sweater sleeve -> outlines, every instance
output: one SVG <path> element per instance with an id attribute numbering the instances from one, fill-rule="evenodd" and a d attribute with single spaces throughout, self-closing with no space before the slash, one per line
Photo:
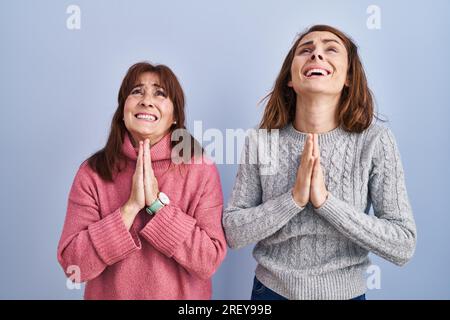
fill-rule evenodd
<path id="1" fill-rule="evenodd" d="M 127 229 L 122 219 L 120 208 L 102 218 L 95 198 L 95 186 L 92 179 L 87 172 L 86 168 L 82 164 L 74 180 L 69 196 L 66 216 L 64 225 L 57 251 L 57 258 L 66 273 L 69 267 L 77 266 L 80 271 L 80 282 L 88 281 L 97 277 L 108 266 L 120 261 L 136 250 L 140 249 L 140 244 L 137 235 L 133 236 Z"/>
<path id="2" fill-rule="evenodd" d="M 380 135 L 375 148 L 369 180 L 369 194 L 374 210 L 374 216 L 358 211 L 354 207 L 339 199 L 330 193 L 328 198 L 320 208 L 314 210 L 325 218 L 343 234 L 362 247 L 397 265 L 404 265 L 414 254 L 416 242 L 416 227 L 406 189 L 403 169 L 398 148 L 392 132 L 386 127 Z"/>
<path id="3" fill-rule="evenodd" d="M 240 248 L 250 244 L 255 243 L 270 236 L 287 224 L 289 220 L 305 208 L 297 205 L 292 196 L 292 189 L 284 193 L 262 203 L 262 188 L 256 150 L 257 141 L 255 137 L 250 135 L 246 140 L 232 193 L 223 217 L 223 223 L 228 244 L 232 248 Z"/>
<path id="4" fill-rule="evenodd" d="M 209 164 L 204 166 L 206 179 L 201 191 L 202 193 L 192 216 L 184 212 L 177 205 L 172 203 L 160 209 L 139 233 L 155 248 L 168 257 L 173 259 L 191 273 L 203 279 L 209 279 L 219 267 L 226 254 L 226 243 L 221 221 L 223 206 L 223 198 L 219 174 L 215 165 Z"/>

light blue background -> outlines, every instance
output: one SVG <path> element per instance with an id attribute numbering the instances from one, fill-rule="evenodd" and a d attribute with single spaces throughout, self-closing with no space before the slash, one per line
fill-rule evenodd
<path id="1" fill-rule="evenodd" d="M 418 227 L 418 242 L 415 258 L 401 269 L 374 256 L 373 262 L 381 267 L 381 290 L 368 291 L 368 299 L 450 299 L 449 261 L 450 257 L 449 162 L 450 113 L 449 64 L 450 0 L 418 1 L 166 1 L 31 1 L 1 0 L 0 5 L 0 30 L 1 40 L 0 63 L 1 132 L 0 247 L 0 299 L 80 299 L 83 290 L 68 290 L 63 272 L 56 260 L 56 248 L 64 220 L 68 193 L 75 173 L 82 160 L 104 145 L 116 103 L 118 88 L 128 67 L 137 61 L 148 60 L 169 65 L 180 79 L 187 97 L 188 124 L 191 128 L 194 120 L 203 120 L 203 128 L 250 128 L 258 123 L 263 111 L 256 104 L 270 89 L 296 34 L 314 23 L 325 23 L 338 27 L 352 36 L 359 45 L 362 59 L 380 112 L 390 119 L 390 125 L 397 138 L 406 174 L 407 187 Z M 214 278 L 214 299 L 249 299 L 255 264 L 248 247 L 237 251 L 231 250 Z M 229 197 L 237 169 L 237 165 L 219 165 L 225 198 Z M 81 7 L 81 30 L 68 30 L 66 9 L 72 3 Z M 372 4 L 381 7 L 381 30 L 368 30 L 366 8 Z"/>

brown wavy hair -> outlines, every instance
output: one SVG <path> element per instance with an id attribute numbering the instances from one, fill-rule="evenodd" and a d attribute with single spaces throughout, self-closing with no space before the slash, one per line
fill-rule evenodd
<path id="1" fill-rule="evenodd" d="M 296 109 L 296 94 L 293 88 L 288 86 L 288 83 L 291 79 L 291 65 L 295 55 L 295 51 L 299 43 L 307 34 L 317 31 L 327 31 L 332 33 L 339 37 L 345 46 L 348 54 L 348 75 L 349 85 L 344 87 L 342 91 L 337 110 L 337 117 L 339 125 L 345 130 L 349 132 L 362 132 L 370 126 L 374 117 L 379 119 L 374 112 L 374 105 L 373 96 L 369 88 L 364 70 L 358 54 L 357 47 L 352 39 L 336 28 L 326 25 L 314 25 L 298 36 L 286 57 L 284 61 L 279 74 L 272 90 L 261 102 L 268 100 L 260 124 L 260 128 L 265 129 L 281 129 L 294 120 Z"/>
<path id="2" fill-rule="evenodd" d="M 181 86 L 177 78 L 171 69 L 165 65 L 154 65 L 148 62 L 138 62 L 129 68 L 121 84 L 118 95 L 118 106 L 112 119 L 108 140 L 103 148 L 92 155 L 86 160 L 91 168 L 103 179 L 109 181 L 114 181 L 114 174 L 123 170 L 127 162 L 125 157 L 122 152 L 122 147 L 125 136 L 128 132 L 123 121 L 124 113 L 124 106 L 126 100 L 142 74 L 148 72 L 156 74 L 159 78 L 160 84 L 165 90 L 172 102 L 174 107 L 174 120 L 177 122 L 170 127 L 170 133 L 177 129 L 186 129 L 185 124 L 185 97 Z M 193 156 L 199 145 L 197 141 L 189 134 L 191 149 L 191 156 Z M 179 142 L 172 140 L 171 145 L 172 149 Z"/>

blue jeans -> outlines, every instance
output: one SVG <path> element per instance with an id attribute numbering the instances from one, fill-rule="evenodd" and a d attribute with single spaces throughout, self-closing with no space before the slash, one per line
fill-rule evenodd
<path id="1" fill-rule="evenodd" d="M 268 288 L 263 284 L 255 277 L 254 276 L 253 290 L 252 288 L 251 300 L 288 300 L 288 299 L 280 295 Z M 365 295 L 365 294 L 353 298 L 349 300 L 366 300 Z"/>

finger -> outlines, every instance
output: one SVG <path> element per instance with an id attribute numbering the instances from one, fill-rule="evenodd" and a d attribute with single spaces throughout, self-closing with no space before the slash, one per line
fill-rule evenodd
<path id="1" fill-rule="evenodd" d="M 149 140 L 147 139 L 145 139 L 143 147 L 143 157 L 144 177 L 144 184 L 147 190 L 149 190 L 149 188 L 148 188 L 151 184 L 151 175 L 150 173 L 151 165 L 149 165 L 149 160 L 150 162 L 149 155 Z"/>
<path id="2" fill-rule="evenodd" d="M 312 172 L 312 171 L 314 164 L 314 158 L 311 154 L 311 156 L 302 158 L 300 165 L 297 171 L 297 179 L 305 180 L 310 179 Z"/>
<path id="3" fill-rule="evenodd" d="M 307 140 L 305 144 L 304 150 L 302 153 L 301 161 L 300 166 L 298 172 L 302 171 L 304 175 L 308 176 L 309 178 L 311 175 L 311 171 L 314 164 L 315 159 L 312 152 L 313 150 L 313 137 L 312 133 L 307 135 Z"/>
<path id="4" fill-rule="evenodd" d="M 303 180 L 305 182 L 305 186 L 306 186 L 309 188 L 312 178 L 312 174 L 314 166 L 314 160 L 312 157 L 308 162 L 308 164 L 304 171 Z"/>
<path id="5" fill-rule="evenodd" d="M 144 169 L 145 171 L 147 176 L 150 177 L 154 176 L 151 160 L 151 156 L 150 143 L 149 139 L 146 139 L 144 143 Z"/>
<path id="6" fill-rule="evenodd" d="M 309 156 L 313 155 L 314 142 L 313 138 L 314 138 L 313 134 L 308 134 L 308 138 L 307 153 Z"/>
<path id="7" fill-rule="evenodd" d="M 318 175 L 317 177 L 318 171 L 318 159 L 316 159 L 312 171 L 311 183 L 310 192 L 310 200 L 314 207 L 316 207 L 317 191 L 318 193 L 319 186 Z"/>
<path id="8" fill-rule="evenodd" d="M 159 191 L 158 182 L 155 176 L 153 179 L 153 190 L 155 194 L 158 194 Z"/>
<path id="9" fill-rule="evenodd" d="M 306 140 L 303 150 L 303 151 L 301 155 L 301 159 L 304 161 L 302 162 L 306 162 L 308 158 L 309 158 L 312 153 L 312 145 L 311 134 L 308 134 Z"/>
<path id="10" fill-rule="evenodd" d="M 314 162 L 314 164 L 312 170 L 312 179 L 313 181 L 317 179 L 319 174 L 320 166 L 320 159 L 316 158 Z"/>
<path id="11" fill-rule="evenodd" d="M 318 174 L 318 178 L 323 182 L 324 180 L 323 169 L 321 165 L 320 164 L 320 160 L 319 158 Z"/>
<path id="12" fill-rule="evenodd" d="M 299 170 L 299 174 L 297 175 L 297 179 L 302 187 L 303 190 L 308 190 L 308 194 L 311 184 L 312 174 L 314 163 L 314 159 L 312 156 L 307 159 L 307 161 L 306 165 L 301 166 L 301 170 Z"/>
<path id="13" fill-rule="evenodd" d="M 139 149 L 137 159 L 136 172 L 135 170 L 136 175 L 141 176 L 143 175 L 143 143 L 141 140 L 139 143 Z"/>
<path id="14" fill-rule="evenodd" d="M 323 173 L 323 169 L 320 162 L 320 158 L 319 158 L 315 160 L 317 161 L 316 162 L 314 166 L 313 173 L 313 178 L 317 184 L 321 188 L 326 189 L 325 184 L 324 176 Z"/>
<path id="15" fill-rule="evenodd" d="M 318 135 L 316 134 L 314 134 L 313 141 L 314 141 L 313 144 L 313 154 L 315 158 L 319 158 L 320 156 L 320 151 L 318 141 Z"/>
<path id="16" fill-rule="evenodd" d="M 308 160 L 307 165 L 307 166 L 309 173 L 311 173 L 310 169 L 311 170 L 314 164 L 315 159 L 314 150 L 314 134 L 308 134 L 308 139 L 306 155 Z"/>
<path id="17" fill-rule="evenodd" d="M 151 152 L 151 146 L 149 141 L 149 150 L 148 148 L 149 152 L 148 153 L 149 161 L 150 165 L 152 163 Z M 152 169 L 152 166 L 149 167 Z"/>
<path id="18" fill-rule="evenodd" d="M 316 160 L 317 159 L 312 156 L 311 155 L 311 160 L 310 160 L 307 168 L 308 172 L 307 170 L 307 175 L 310 177 L 312 177 L 314 168 L 315 166 Z"/>

